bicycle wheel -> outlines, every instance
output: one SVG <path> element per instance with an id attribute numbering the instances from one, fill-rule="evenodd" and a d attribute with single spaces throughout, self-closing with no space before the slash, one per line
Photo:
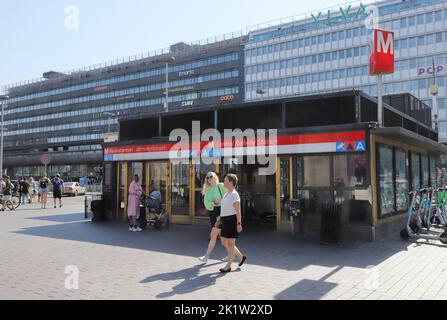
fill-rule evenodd
<path id="1" fill-rule="evenodd" d="M 14 210 L 18 208 L 20 205 L 21 204 L 20 199 L 18 196 L 12 196 L 10 200 L 9 201 L 12 207 L 12 209 L 8 207 L 10 210 Z"/>

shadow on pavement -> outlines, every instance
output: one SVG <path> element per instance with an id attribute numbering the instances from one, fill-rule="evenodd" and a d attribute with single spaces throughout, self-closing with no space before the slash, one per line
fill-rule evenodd
<path id="1" fill-rule="evenodd" d="M 219 273 L 207 274 L 199 276 L 201 269 L 208 268 L 219 264 L 214 264 L 212 265 L 200 265 L 185 269 L 173 272 L 151 276 L 140 282 L 143 283 L 148 283 L 160 281 L 168 281 L 183 280 L 182 282 L 174 286 L 170 292 L 160 293 L 155 298 L 162 299 L 171 297 L 175 295 L 182 295 L 194 292 L 216 284 L 216 280 L 226 275 Z"/>
<path id="2" fill-rule="evenodd" d="M 396 240 L 374 243 L 354 243 L 343 246 L 323 246 L 309 240 L 299 240 L 289 235 L 272 230 L 248 230 L 240 236 L 237 243 L 242 253 L 248 256 L 247 264 L 270 267 L 287 270 L 300 270 L 310 265 L 330 267 L 348 266 L 358 268 L 365 268 L 378 265 L 385 260 L 399 252 L 407 250 L 408 246 L 413 244 Z M 127 224 L 120 222 L 109 222 L 97 224 L 87 221 L 79 221 L 84 213 L 31 218 L 30 219 L 62 222 L 59 224 L 26 228 L 14 233 L 32 236 L 75 241 L 136 249 L 193 257 L 203 256 L 208 244 L 209 228 L 205 226 L 192 226 L 172 225 L 167 229 L 157 231 L 150 227 L 142 233 L 129 233 Z M 219 243 L 212 258 L 219 258 L 227 255 Z"/>
<path id="3" fill-rule="evenodd" d="M 60 215 L 40 216 L 37 216 L 28 218 L 28 219 L 33 220 L 45 221 L 60 222 L 64 223 L 71 222 L 84 222 L 84 214 L 78 213 L 69 213 Z"/>

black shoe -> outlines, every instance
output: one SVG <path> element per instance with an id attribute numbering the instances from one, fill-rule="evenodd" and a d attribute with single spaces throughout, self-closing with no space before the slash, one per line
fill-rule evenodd
<path id="1" fill-rule="evenodd" d="M 222 273 L 230 273 L 232 271 L 231 268 L 227 270 L 226 270 L 222 268 L 223 269 L 218 270 Z"/>
<path id="2" fill-rule="evenodd" d="M 241 262 L 239 263 L 239 267 L 242 267 L 247 259 L 246 255 L 245 257 L 244 255 L 243 258 Z"/>

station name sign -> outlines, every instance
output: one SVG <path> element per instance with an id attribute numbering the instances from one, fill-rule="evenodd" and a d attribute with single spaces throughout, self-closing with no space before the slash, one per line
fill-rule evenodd
<path id="1" fill-rule="evenodd" d="M 361 3 L 360 4 L 359 8 L 355 9 L 352 8 L 352 5 L 348 5 L 347 7 L 340 7 L 334 11 L 328 10 L 326 14 L 323 14 L 323 12 L 319 12 L 311 15 L 316 27 L 327 26 L 331 26 L 336 24 L 361 20 L 368 18 L 372 13 L 372 11 L 368 11 L 367 7 Z"/>
<path id="2" fill-rule="evenodd" d="M 437 68 L 433 68 L 433 66 L 427 67 L 422 67 L 418 68 L 418 76 L 419 76 L 428 75 L 426 74 L 432 75 L 435 73 L 437 74 L 445 72 L 446 68 L 444 65 L 439 65 L 435 67 Z"/>

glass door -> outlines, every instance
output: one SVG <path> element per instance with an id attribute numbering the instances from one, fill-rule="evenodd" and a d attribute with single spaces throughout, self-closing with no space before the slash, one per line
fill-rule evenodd
<path id="1" fill-rule="evenodd" d="M 171 198 L 171 214 L 172 222 L 182 224 L 188 224 L 192 223 L 192 211 L 191 200 L 191 179 L 193 174 L 191 171 L 191 166 L 189 162 L 183 162 L 179 163 L 175 163 L 171 164 L 171 186 L 170 190 Z"/>
<path id="2" fill-rule="evenodd" d="M 277 227 L 280 228 L 287 225 L 291 228 L 293 228 L 293 224 L 290 219 L 288 210 L 292 197 L 292 190 L 293 186 L 292 177 L 292 157 L 279 157 L 277 163 L 277 212 L 279 213 L 277 216 Z"/>
<path id="3" fill-rule="evenodd" d="M 199 162 L 194 165 L 194 177 L 193 181 L 194 185 L 194 202 L 193 207 L 195 208 L 194 213 L 194 218 L 202 219 L 208 222 L 209 217 L 206 209 L 204 203 L 204 198 L 202 194 L 203 188 L 205 181 L 206 176 L 208 172 L 215 172 L 219 177 L 220 182 L 223 182 L 221 176 L 220 178 L 218 170 L 220 165 L 215 165 L 214 163 L 210 164 L 206 164 Z"/>
<path id="4" fill-rule="evenodd" d="M 118 204 L 117 202 L 118 214 L 118 219 L 122 220 L 126 219 L 127 197 L 127 163 L 119 163 L 117 167 L 117 174 L 118 178 L 117 189 L 118 198 L 117 196 Z"/>
<path id="5" fill-rule="evenodd" d="M 163 208 L 169 217 L 170 211 L 167 205 L 169 203 L 168 196 L 169 162 L 149 162 L 147 171 L 149 173 L 147 186 L 146 191 L 148 195 L 154 191 L 158 191 L 162 194 Z"/>

